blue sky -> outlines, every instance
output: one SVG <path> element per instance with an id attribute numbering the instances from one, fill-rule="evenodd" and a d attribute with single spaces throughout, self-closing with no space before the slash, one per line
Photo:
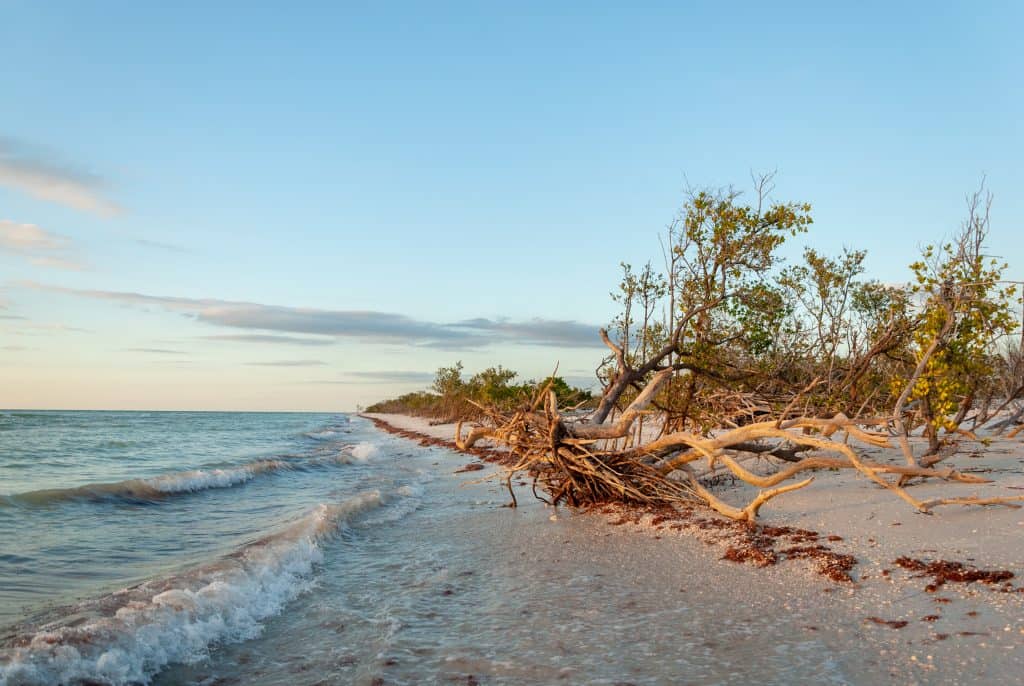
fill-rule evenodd
<path id="1" fill-rule="evenodd" d="M 813 203 L 814 229 L 786 249 L 795 257 L 806 243 L 832 253 L 846 245 L 866 249 L 872 276 L 900 282 L 919 245 L 953 231 L 983 173 L 994 196 L 992 243 L 1019 279 L 1022 269 L 1024 65 L 1016 34 L 1024 21 L 1021 3 L 756 3 L 514 3 L 293 3 L 272 8 L 244 3 L 0 2 L 0 407 L 258 409 L 343 409 L 423 385 L 435 368 L 461 358 L 472 371 L 497 361 L 537 377 L 555 366 L 581 382 L 602 356 L 595 330 L 614 314 L 609 298 L 621 260 L 639 263 L 659 256 L 657 234 L 672 217 L 686 185 L 744 185 L 752 171 L 778 170 L 775 198 Z"/>

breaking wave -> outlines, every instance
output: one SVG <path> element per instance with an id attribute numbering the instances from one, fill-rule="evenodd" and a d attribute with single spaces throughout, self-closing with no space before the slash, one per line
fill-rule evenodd
<path id="1" fill-rule="evenodd" d="M 303 434 L 308 438 L 320 441 L 327 441 L 339 438 L 350 432 L 348 429 L 328 428 L 310 432 Z"/>
<path id="2" fill-rule="evenodd" d="M 4 496 L 0 496 L 0 505 L 44 505 L 77 500 L 120 500 L 134 502 L 149 502 L 159 500 L 171 495 L 197 492 L 209 489 L 227 488 L 247 482 L 261 474 L 296 468 L 293 464 L 279 460 L 259 460 L 239 467 L 219 469 L 200 469 L 162 475 L 150 478 L 107 483 L 88 484 L 72 488 L 39 490 Z"/>
<path id="3" fill-rule="evenodd" d="M 94 483 L 68 488 L 45 489 L 0 496 L 0 506 L 43 506 L 72 501 L 120 501 L 132 503 L 147 503 L 162 500 L 170 496 L 194 493 L 211 489 L 228 488 L 243 484 L 263 474 L 323 467 L 335 464 L 365 463 L 379 451 L 377 444 L 362 442 L 357 444 L 346 446 L 333 456 L 292 459 L 287 460 L 273 459 L 258 460 L 238 467 L 200 469 L 166 474 L 148 478 L 106 483 Z"/>
<path id="4" fill-rule="evenodd" d="M 68 608 L 64 620 L 18 632 L 0 651 L 0 686 L 87 682 L 111 684 L 146 683 L 170 662 L 192 663 L 207 658 L 212 645 L 249 640 L 262 631 L 262 621 L 280 612 L 285 605 L 312 585 L 312 571 L 322 559 L 321 545 L 351 516 L 384 503 L 379 490 L 363 493 L 337 504 L 321 505 L 283 530 L 249 544 L 214 563 L 132 587 Z"/>
<path id="5" fill-rule="evenodd" d="M 359 463 L 364 463 L 370 460 L 379 450 L 376 444 L 368 442 L 362 442 L 358 444 L 347 446 L 340 451 L 334 461 L 344 464 Z"/>

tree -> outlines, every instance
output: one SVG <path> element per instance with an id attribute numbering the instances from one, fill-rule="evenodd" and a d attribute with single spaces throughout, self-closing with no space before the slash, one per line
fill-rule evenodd
<path id="1" fill-rule="evenodd" d="M 613 342 L 606 329 L 601 332 L 602 339 L 612 352 L 613 368 L 606 376 L 606 388 L 592 420 L 602 424 L 626 391 L 662 369 L 689 370 L 702 377 L 724 378 L 735 366 L 724 352 L 728 344 L 741 337 L 743 326 L 729 310 L 728 303 L 755 293 L 777 260 L 776 251 L 788 237 L 807 230 L 812 222 L 809 205 L 801 203 L 769 203 L 768 196 L 773 188 L 770 174 L 755 180 L 756 201 L 752 206 L 740 202 L 741 193 L 733 189 L 691 191 L 669 230 L 670 274 L 661 293 L 669 297 L 668 325 L 659 344 L 641 347 L 642 358 L 633 359 L 631 341 L 624 336 Z M 632 303 L 640 283 L 629 281 L 630 272 L 627 268 L 623 284 L 626 298 L 625 324 L 630 324 Z"/>
<path id="2" fill-rule="evenodd" d="M 499 365 L 495 367 L 490 367 L 474 375 L 467 384 L 470 397 L 477 402 L 486 405 L 505 406 L 519 395 L 520 389 L 509 384 L 518 375 L 516 371 L 509 370 Z"/>
<path id="3" fill-rule="evenodd" d="M 901 424 L 906 400 L 919 401 L 931 454 L 939 449 L 939 429 L 955 430 L 974 400 L 978 387 L 995 373 L 992 351 L 995 343 L 1015 329 L 1015 322 L 1011 306 L 1016 286 L 1002 281 L 1007 264 L 984 253 L 990 225 L 991 194 L 983 186 L 967 199 L 968 215 L 955 237 L 941 246 L 925 246 L 921 259 L 910 266 L 915 278 L 911 291 L 922 300 L 920 323 L 914 334 L 914 353 L 917 364 L 899 399 L 893 418 Z M 905 449 L 907 460 L 913 463 L 914 457 Z"/>
<path id="4" fill-rule="evenodd" d="M 437 370 L 432 387 L 435 392 L 443 397 L 449 397 L 453 396 L 463 389 L 464 383 L 461 377 L 464 365 L 459 361 L 449 367 L 441 367 Z"/>

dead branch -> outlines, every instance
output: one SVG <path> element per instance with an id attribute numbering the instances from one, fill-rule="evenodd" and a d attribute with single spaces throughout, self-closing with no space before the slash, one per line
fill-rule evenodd
<path id="1" fill-rule="evenodd" d="M 467 450 L 483 438 L 505 446 L 517 460 L 507 473 L 506 484 L 510 486 L 512 475 L 525 471 L 551 497 L 544 502 L 578 505 L 613 502 L 667 505 L 698 502 L 734 520 L 753 521 L 765 503 L 781 495 L 811 485 L 813 477 L 786 483 L 807 471 L 853 469 L 923 513 L 941 505 L 1013 505 L 1024 497 L 992 498 L 962 497 L 918 500 L 903 487 L 909 477 L 967 483 L 987 483 L 986 479 L 949 468 L 941 469 L 926 465 L 893 465 L 864 459 L 848 444 L 851 440 L 869 447 L 891 447 L 889 435 L 870 429 L 889 426 L 892 417 L 852 418 L 840 413 L 831 418 L 783 417 L 751 423 L 708 436 L 676 431 L 629 449 L 616 449 L 616 439 L 628 437 L 636 420 L 647 412 L 652 400 L 675 373 L 671 368 L 656 373 L 616 421 L 606 425 L 567 422 L 561 413 L 554 393 L 547 387 L 539 390 L 529 407 L 511 414 L 487 413 L 493 426 L 474 427 L 464 439 L 461 422 L 456 427 L 456 445 Z M 745 506 L 734 506 L 712 492 L 702 478 L 723 471 L 760 490 Z M 770 456 L 777 452 L 791 457 L 789 464 L 768 475 L 757 475 L 740 464 L 743 457 Z M 694 463 L 703 459 L 707 464 L 703 474 L 694 469 Z M 794 455 L 806 452 L 815 453 L 799 459 Z"/>

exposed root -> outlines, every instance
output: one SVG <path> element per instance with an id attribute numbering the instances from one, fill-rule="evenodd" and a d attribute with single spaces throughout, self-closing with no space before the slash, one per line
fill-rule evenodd
<path id="1" fill-rule="evenodd" d="M 506 416 L 482 407 L 492 425 L 473 428 L 463 439 L 461 422 L 456 427 L 455 445 L 468 451 L 483 438 L 504 446 L 516 460 L 508 473 L 528 472 L 551 498 L 545 502 L 578 505 L 613 502 L 653 505 L 698 502 L 735 521 L 755 521 L 761 508 L 773 498 L 810 485 L 814 477 L 785 483 L 803 472 L 824 469 L 853 469 L 925 514 L 942 505 L 1003 505 L 1016 508 L 1024 496 L 993 498 L 959 497 L 918 500 L 905 489 L 904 482 L 911 478 L 932 478 L 965 483 L 987 483 L 986 479 L 949 468 L 938 468 L 916 463 L 903 465 L 883 464 L 864 459 L 848 444 L 852 440 L 873 447 L 890 447 L 890 435 L 865 428 L 887 426 L 890 418 L 852 419 L 841 413 L 831 418 L 798 417 L 750 423 L 711 437 L 676 431 L 628 450 L 615 450 L 615 439 L 631 436 L 634 422 L 644 414 L 658 392 L 674 373 L 670 368 L 657 373 L 614 423 L 597 425 L 567 421 L 559 411 L 555 396 L 548 387 L 540 389 L 528 407 Z M 770 454 L 775 446 L 794 445 L 799 452 L 816 451 L 804 458 L 787 457 L 789 464 L 770 475 L 757 475 L 739 464 L 743 455 Z M 744 506 L 734 506 L 713 494 L 704 478 L 727 473 L 761 490 Z M 694 469 L 694 462 L 706 460 L 704 472 Z"/>

